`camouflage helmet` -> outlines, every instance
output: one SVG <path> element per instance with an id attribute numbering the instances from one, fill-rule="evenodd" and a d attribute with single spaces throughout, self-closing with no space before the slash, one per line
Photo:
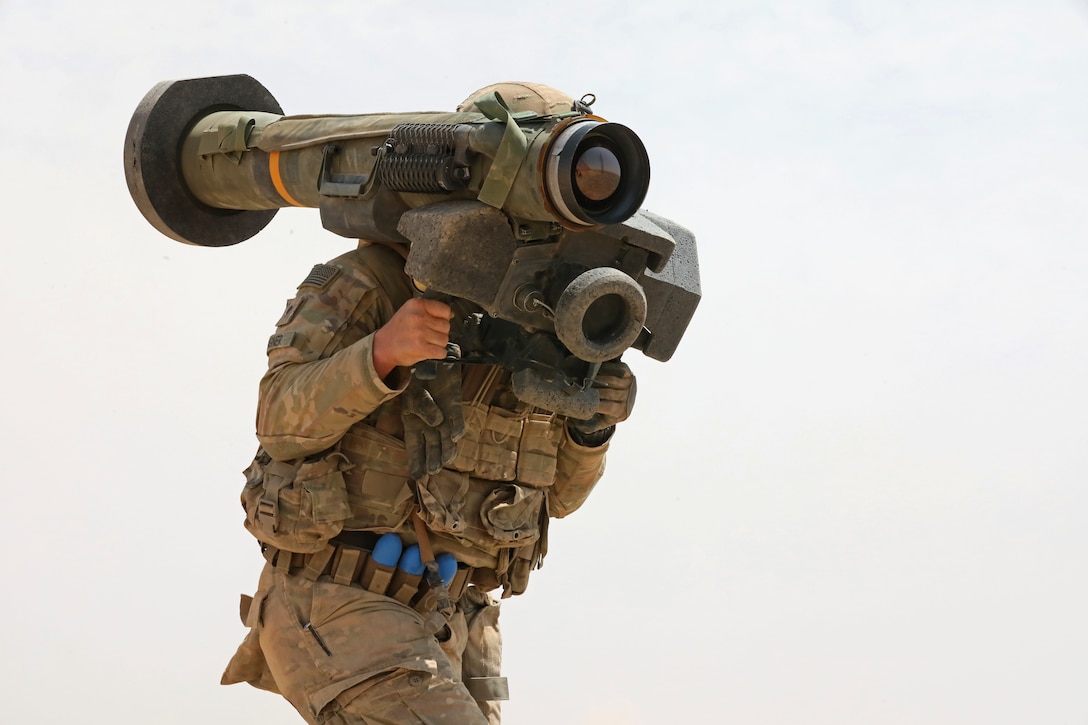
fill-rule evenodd
<path id="1" fill-rule="evenodd" d="M 569 112 L 577 106 L 575 100 L 570 96 L 554 88 L 539 83 L 507 81 L 489 85 L 474 92 L 458 105 L 457 112 L 481 112 L 474 102 L 489 92 L 498 92 L 513 113 L 528 111 L 544 116 Z"/>

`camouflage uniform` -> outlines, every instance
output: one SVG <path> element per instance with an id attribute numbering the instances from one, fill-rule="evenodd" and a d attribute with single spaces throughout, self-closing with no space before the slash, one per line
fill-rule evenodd
<path id="1" fill-rule="evenodd" d="M 576 442 L 562 417 L 518 403 L 501 368 L 467 365 L 461 379 L 465 428 L 454 459 L 436 473 L 409 480 L 399 397 L 407 381 L 380 379 L 372 364 L 373 335 L 413 293 L 400 256 L 389 247 L 363 242 L 359 248 L 315 268 L 289 303 L 269 343 L 269 370 L 261 381 L 256 430 L 262 449 L 247 474 L 247 526 L 262 542 L 267 562 L 254 598 L 243 597 L 242 618 L 251 630 L 224 674 L 223 683 L 241 682 L 282 693 L 310 723 L 497 723 L 506 682 L 499 675 L 498 602 L 486 592 L 502 587 L 504 597 L 524 591 L 530 570 L 538 566 L 546 551 L 547 521 L 579 509 L 603 472 L 607 442 L 594 446 Z M 416 543 L 422 525 L 435 552 L 453 554 L 459 563 L 458 583 L 449 587 L 457 607 L 437 636 L 428 624 L 430 604 L 393 596 L 396 585 L 380 594 L 364 588 L 375 567 L 363 564 L 374 535 L 395 531 L 406 544 Z M 286 482 L 278 490 L 278 509 L 255 514 L 277 474 Z"/>

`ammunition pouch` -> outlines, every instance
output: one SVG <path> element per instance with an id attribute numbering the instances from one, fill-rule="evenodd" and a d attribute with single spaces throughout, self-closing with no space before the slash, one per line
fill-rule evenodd
<path id="1" fill-rule="evenodd" d="M 533 486 L 549 486 L 555 481 L 557 470 L 557 460 L 558 448 L 564 436 L 564 425 L 554 414 L 532 413 L 525 418 L 523 432 L 519 445 L 517 470 L 519 482 Z"/>
<path id="2" fill-rule="evenodd" d="M 262 548 L 266 560 L 278 570 L 293 576 L 301 576 L 312 581 L 330 581 L 336 584 L 359 587 L 375 593 L 393 598 L 425 615 L 435 610 L 436 598 L 425 577 L 407 574 L 402 570 L 377 564 L 371 556 L 370 550 L 332 541 L 315 553 L 296 553 L 267 545 Z M 461 565 L 447 588 L 450 600 L 456 602 L 466 590 L 475 570 L 471 567 Z"/>
<path id="3" fill-rule="evenodd" d="M 563 425 L 555 415 L 550 413 L 518 413 L 476 402 L 465 402 L 464 406 L 465 434 L 458 442 L 456 455 L 447 467 L 495 481 L 513 481 L 535 487 L 549 486 L 555 481 L 558 447 L 563 436 Z"/>
<path id="4" fill-rule="evenodd" d="M 314 552 L 324 548 L 326 542 L 340 532 L 351 513 L 348 503 L 344 474 L 352 465 L 347 457 L 334 448 L 316 455 L 288 462 L 273 461 L 262 448 L 245 472 L 246 482 L 241 495 L 241 501 L 246 514 L 245 528 L 259 540 L 283 550 L 297 552 Z"/>

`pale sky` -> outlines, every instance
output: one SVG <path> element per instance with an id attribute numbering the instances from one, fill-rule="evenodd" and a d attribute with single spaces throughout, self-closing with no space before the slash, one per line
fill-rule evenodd
<path id="1" fill-rule="evenodd" d="M 672 361 L 627 355 L 641 385 L 635 415 L 617 432 L 606 476 L 582 511 L 552 525 L 549 556 L 524 596 L 504 602 L 505 663 L 513 698 L 503 709 L 510 725 L 722 722 L 764 725 L 1088 723 L 1088 286 L 1088 4 L 1082 0 L 830 1 L 770 0 L 502 3 L 231 1 L 174 3 L 0 0 L 0 142 L 2 367 L 9 391 L 0 424 L 0 453 L 8 461 L 0 663 L 5 723 L 302 723 L 283 699 L 245 686 L 219 687 L 219 674 L 245 633 L 237 618 L 237 594 L 254 592 L 262 558 L 242 525 L 238 494 L 255 445 L 253 418 L 267 335 L 309 268 L 353 246 L 321 228 L 316 210 L 283 210 L 257 238 L 223 250 L 188 247 L 161 236 L 140 216 L 125 187 L 121 146 L 132 110 L 158 81 L 245 72 L 263 82 L 289 114 L 451 110 L 472 91 L 496 80 L 530 80 L 598 98 L 595 112 L 632 128 L 646 143 L 654 175 L 645 206 L 691 229 L 698 238 L 704 298 Z"/>

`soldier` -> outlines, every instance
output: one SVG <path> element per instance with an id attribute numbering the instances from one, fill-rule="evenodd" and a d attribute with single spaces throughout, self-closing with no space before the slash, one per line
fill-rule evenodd
<path id="1" fill-rule="evenodd" d="M 309 723 L 498 723 L 507 683 L 500 675 L 499 602 L 489 593 L 500 590 L 503 598 L 524 592 L 529 574 L 546 554 L 548 518 L 565 516 L 581 507 L 603 472 L 606 450 L 616 424 L 628 418 L 635 398 L 635 378 L 619 360 L 603 364 L 595 382 L 602 399 L 596 416 L 584 422 L 524 404 L 512 394 L 508 371 L 493 366 L 438 363 L 430 376 L 412 375 L 412 366 L 446 357 L 452 322 L 467 314 L 466 303 L 423 298 L 403 271 L 405 248 L 361 241 L 357 249 L 313 269 L 285 310 L 268 345 L 269 368 L 261 381 L 256 427 L 261 447 L 247 474 L 243 497 L 247 527 L 261 542 L 266 562 L 255 596 L 243 598 L 242 619 L 251 630 L 224 673 L 223 683 L 246 682 L 284 695 Z M 476 92 L 499 90 L 513 111 L 570 111 L 572 98 L 538 84 L 500 84 Z M 475 110 L 467 100 L 458 110 Z"/>

